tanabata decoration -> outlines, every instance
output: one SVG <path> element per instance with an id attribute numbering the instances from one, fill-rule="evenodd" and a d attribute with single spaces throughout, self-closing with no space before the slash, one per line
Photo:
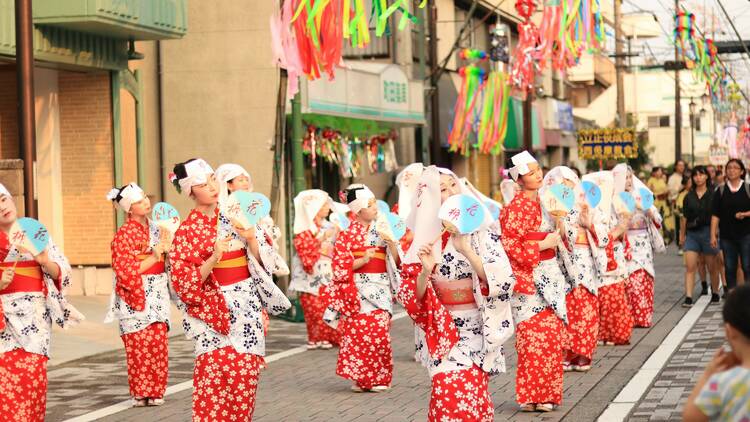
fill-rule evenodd
<path id="1" fill-rule="evenodd" d="M 406 226 L 405 221 L 396 214 L 391 212 L 384 213 L 381 213 L 376 220 L 376 230 L 381 236 L 387 240 L 395 242 L 399 241 L 403 237 L 406 232 Z"/>
<path id="2" fill-rule="evenodd" d="M 449 148 L 449 152 L 457 152 L 463 155 L 469 155 L 470 137 L 473 125 L 476 120 L 476 106 L 483 87 L 484 70 L 473 64 L 459 68 L 459 74 L 462 80 L 460 91 L 454 107 L 454 116 L 450 131 L 448 138 Z"/>
<path id="3" fill-rule="evenodd" d="M 42 223 L 32 218 L 24 217 L 16 220 L 11 226 L 8 236 L 10 245 L 30 253 L 35 257 L 44 251 L 48 245 L 50 239 L 48 231 Z"/>
<path id="4" fill-rule="evenodd" d="M 632 194 L 628 192 L 623 191 L 613 197 L 613 203 L 614 209 L 617 215 L 625 214 L 628 215 L 632 215 L 636 208 L 636 202 Z"/>
<path id="5" fill-rule="evenodd" d="M 270 214 L 271 207 L 270 200 L 265 196 L 257 192 L 235 191 L 227 199 L 225 203 L 221 204 L 221 212 L 234 224 L 238 225 L 245 230 L 255 226 L 262 219 Z"/>
<path id="6" fill-rule="evenodd" d="M 586 203 L 592 208 L 596 208 L 600 202 L 602 198 L 602 194 L 601 190 L 594 182 L 587 180 L 582 182 L 581 186 L 585 196 Z"/>
<path id="7" fill-rule="evenodd" d="M 541 202 L 545 210 L 551 215 L 555 217 L 563 217 L 571 212 L 575 204 L 575 193 L 571 188 L 562 184 L 555 184 L 545 189 L 542 195 Z"/>
<path id="8" fill-rule="evenodd" d="M 507 74 L 498 70 L 490 72 L 484 87 L 484 96 L 480 116 L 479 126 L 477 134 L 477 146 L 480 152 L 487 154 L 498 155 L 502 150 L 503 145 L 507 132 L 510 97 L 510 89 L 509 78 Z"/>
<path id="9" fill-rule="evenodd" d="M 528 91 L 533 88 L 535 68 L 537 68 L 537 45 L 539 44 L 540 34 L 539 29 L 530 19 L 536 8 L 534 0 L 516 0 L 515 7 L 523 21 L 518 24 L 518 40 L 516 47 L 511 75 L 511 83 L 522 93 L 524 98 Z"/>
<path id="10" fill-rule="evenodd" d="M 275 63 L 289 71 L 290 85 L 287 92 L 292 95 L 299 90 L 295 80 L 299 74 L 305 74 L 310 80 L 319 79 L 322 73 L 327 73 L 330 79 L 334 79 L 335 67 L 341 65 L 344 40 L 348 40 L 353 48 L 364 48 L 370 43 L 367 3 L 363 0 L 285 0 L 283 6 L 274 8 L 281 11 L 271 17 L 272 44 Z M 398 23 L 398 29 L 403 30 L 409 22 L 416 23 L 420 21 L 409 10 L 410 0 L 380 0 L 373 0 L 369 20 L 375 24 L 375 35 L 379 37 L 390 34 L 387 21 L 398 12 L 401 16 Z M 423 0 L 419 7 L 424 8 L 427 0 Z"/>
<path id="11" fill-rule="evenodd" d="M 172 234 L 176 232 L 180 224 L 180 217 L 178 211 L 171 205 L 165 202 L 160 202 L 155 204 L 152 211 L 152 218 L 155 224 L 160 228 Z"/>
<path id="12" fill-rule="evenodd" d="M 439 210 L 438 216 L 446 230 L 452 233 L 467 234 L 474 232 L 480 227 L 485 218 L 485 211 L 478 200 L 471 196 L 463 194 L 458 194 L 450 197 L 445 200 Z"/>
<path id="13" fill-rule="evenodd" d="M 367 137 L 363 140 L 358 137 L 345 135 L 339 131 L 328 128 L 318 128 L 313 125 L 308 125 L 303 141 L 303 154 L 309 157 L 313 168 L 317 167 L 318 157 L 329 164 L 338 165 L 342 177 L 355 177 L 360 175 L 362 161 L 366 160 L 366 166 L 371 174 L 389 172 L 398 169 L 395 150 L 395 141 L 398 137 L 395 129 L 387 133 Z"/>

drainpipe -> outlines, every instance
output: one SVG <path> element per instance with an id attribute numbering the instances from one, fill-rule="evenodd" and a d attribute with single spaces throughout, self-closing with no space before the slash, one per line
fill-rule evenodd
<path id="1" fill-rule="evenodd" d="M 300 192 L 306 189 L 306 182 L 304 174 L 303 145 L 302 147 L 303 130 L 302 125 L 301 96 L 299 91 L 292 100 L 292 127 L 291 142 L 292 152 L 291 156 L 292 160 L 292 170 L 293 192 L 295 196 Z"/>
<path id="2" fill-rule="evenodd" d="M 165 154 L 164 148 L 165 148 L 163 129 L 164 114 L 163 77 L 162 64 L 161 45 L 161 41 L 156 41 L 157 71 L 157 93 L 159 101 L 158 126 L 158 139 L 159 145 L 158 154 L 159 152 L 158 160 L 160 172 L 159 192 L 161 201 L 165 201 L 165 187 L 164 178 L 166 173 L 164 160 Z"/>
<path id="3" fill-rule="evenodd" d="M 19 120 L 18 124 L 21 156 L 24 161 L 24 194 L 25 216 L 33 218 L 37 218 L 37 207 L 34 176 L 36 152 L 35 125 L 34 78 L 33 25 L 31 0 L 15 0 L 15 24 L 17 85 L 19 108 Z"/>

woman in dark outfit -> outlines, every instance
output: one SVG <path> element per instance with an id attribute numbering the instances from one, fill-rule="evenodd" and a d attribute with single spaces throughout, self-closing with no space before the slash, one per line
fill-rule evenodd
<path id="1" fill-rule="evenodd" d="M 705 166 L 697 166 L 692 173 L 692 186 L 684 198 L 680 232 L 681 236 L 680 242 L 684 247 L 686 267 L 685 280 L 685 289 L 686 297 L 683 306 L 688 307 L 693 305 L 692 294 L 694 290 L 696 272 L 702 257 L 710 275 L 712 290 L 711 302 L 719 302 L 719 285 L 717 259 L 718 249 L 711 246 L 710 230 L 712 215 L 712 191 L 708 185 L 708 174 Z"/>
<path id="2" fill-rule="evenodd" d="M 727 288 L 731 290 L 736 286 L 737 278 L 737 260 L 739 256 L 744 274 L 750 274 L 750 187 L 744 182 L 745 168 L 741 160 L 737 159 L 730 159 L 725 167 L 726 175 L 726 182 L 717 188 L 713 195 L 713 199 L 711 227 L 711 247 L 716 247 L 719 243 L 724 256 L 724 263 L 726 275 Z"/>

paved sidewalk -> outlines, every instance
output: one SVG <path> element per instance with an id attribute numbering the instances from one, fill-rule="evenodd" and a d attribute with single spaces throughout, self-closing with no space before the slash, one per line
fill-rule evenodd
<path id="1" fill-rule="evenodd" d="M 262 422 L 297 421 L 425 421 L 430 391 L 430 383 L 426 370 L 413 361 L 413 325 L 407 317 L 394 322 L 392 330 L 395 366 L 393 389 L 385 394 L 354 394 L 349 391 L 350 383 L 334 375 L 336 351 L 309 351 L 272 362 L 262 374 L 254 420 Z M 596 351 L 594 368 L 586 374 L 565 373 L 564 405 L 557 411 L 549 414 L 524 414 L 517 411 L 514 388 L 516 358 L 513 340 L 505 344 L 509 373 L 492 378 L 491 385 L 497 421 L 565 420 L 578 422 L 595 420 L 683 316 L 686 310 L 680 307 L 682 296 L 682 260 L 672 251 L 667 255 L 657 257 L 657 276 L 654 326 L 649 329 L 635 329 L 630 346 L 601 347 Z M 90 393 L 80 391 L 61 400 L 51 410 L 48 421 L 57 421 L 78 414 L 103 408 L 128 398 L 122 351 L 112 355 L 97 357 L 97 363 L 89 364 L 91 359 L 69 364 L 70 372 L 91 365 L 90 370 L 101 370 L 109 375 L 97 388 L 110 390 L 104 400 L 75 407 L 66 403 L 74 396 L 76 401 Z M 191 389 L 167 396 L 167 404 L 159 408 L 129 409 L 100 420 L 142 422 L 148 420 L 171 421 L 189 421 L 191 409 Z M 184 341 L 172 341 L 170 365 L 175 371 L 170 374 L 170 385 L 189 378 L 192 367 L 192 355 Z M 288 348 L 304 343 L 304 325 L 283 323 L 291 326 L 273 331 L 271 338 L 298 336 L 298 341 L 288 341 Z M 58 373 L 50 376 L 50 397 L 68 381 L 66 374 Z M 73 383 L 87 386 L 89 381 Z"/>
<path id="2" fill-rule="evenodd" d="M 663 421 L 681 421 L 685 403 L 698 379 L 718 348 L 725 344 L 725 339 L 722 315 L 721 311 L 723 302 L 717 304 L 709 304 L 678 348 L 631 413 L 630 422 Z"/>

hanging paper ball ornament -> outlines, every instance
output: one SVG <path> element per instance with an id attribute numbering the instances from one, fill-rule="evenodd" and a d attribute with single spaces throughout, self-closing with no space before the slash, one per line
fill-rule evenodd
<path id="1" fill-rule="evenodd" d="M 485 60 L 488 58 L 487 53 L 481 50 L 475 49 L 464 49 L 460 51 L 459 55 L 461 59 L 465 60 L 478 61 Z"/>

